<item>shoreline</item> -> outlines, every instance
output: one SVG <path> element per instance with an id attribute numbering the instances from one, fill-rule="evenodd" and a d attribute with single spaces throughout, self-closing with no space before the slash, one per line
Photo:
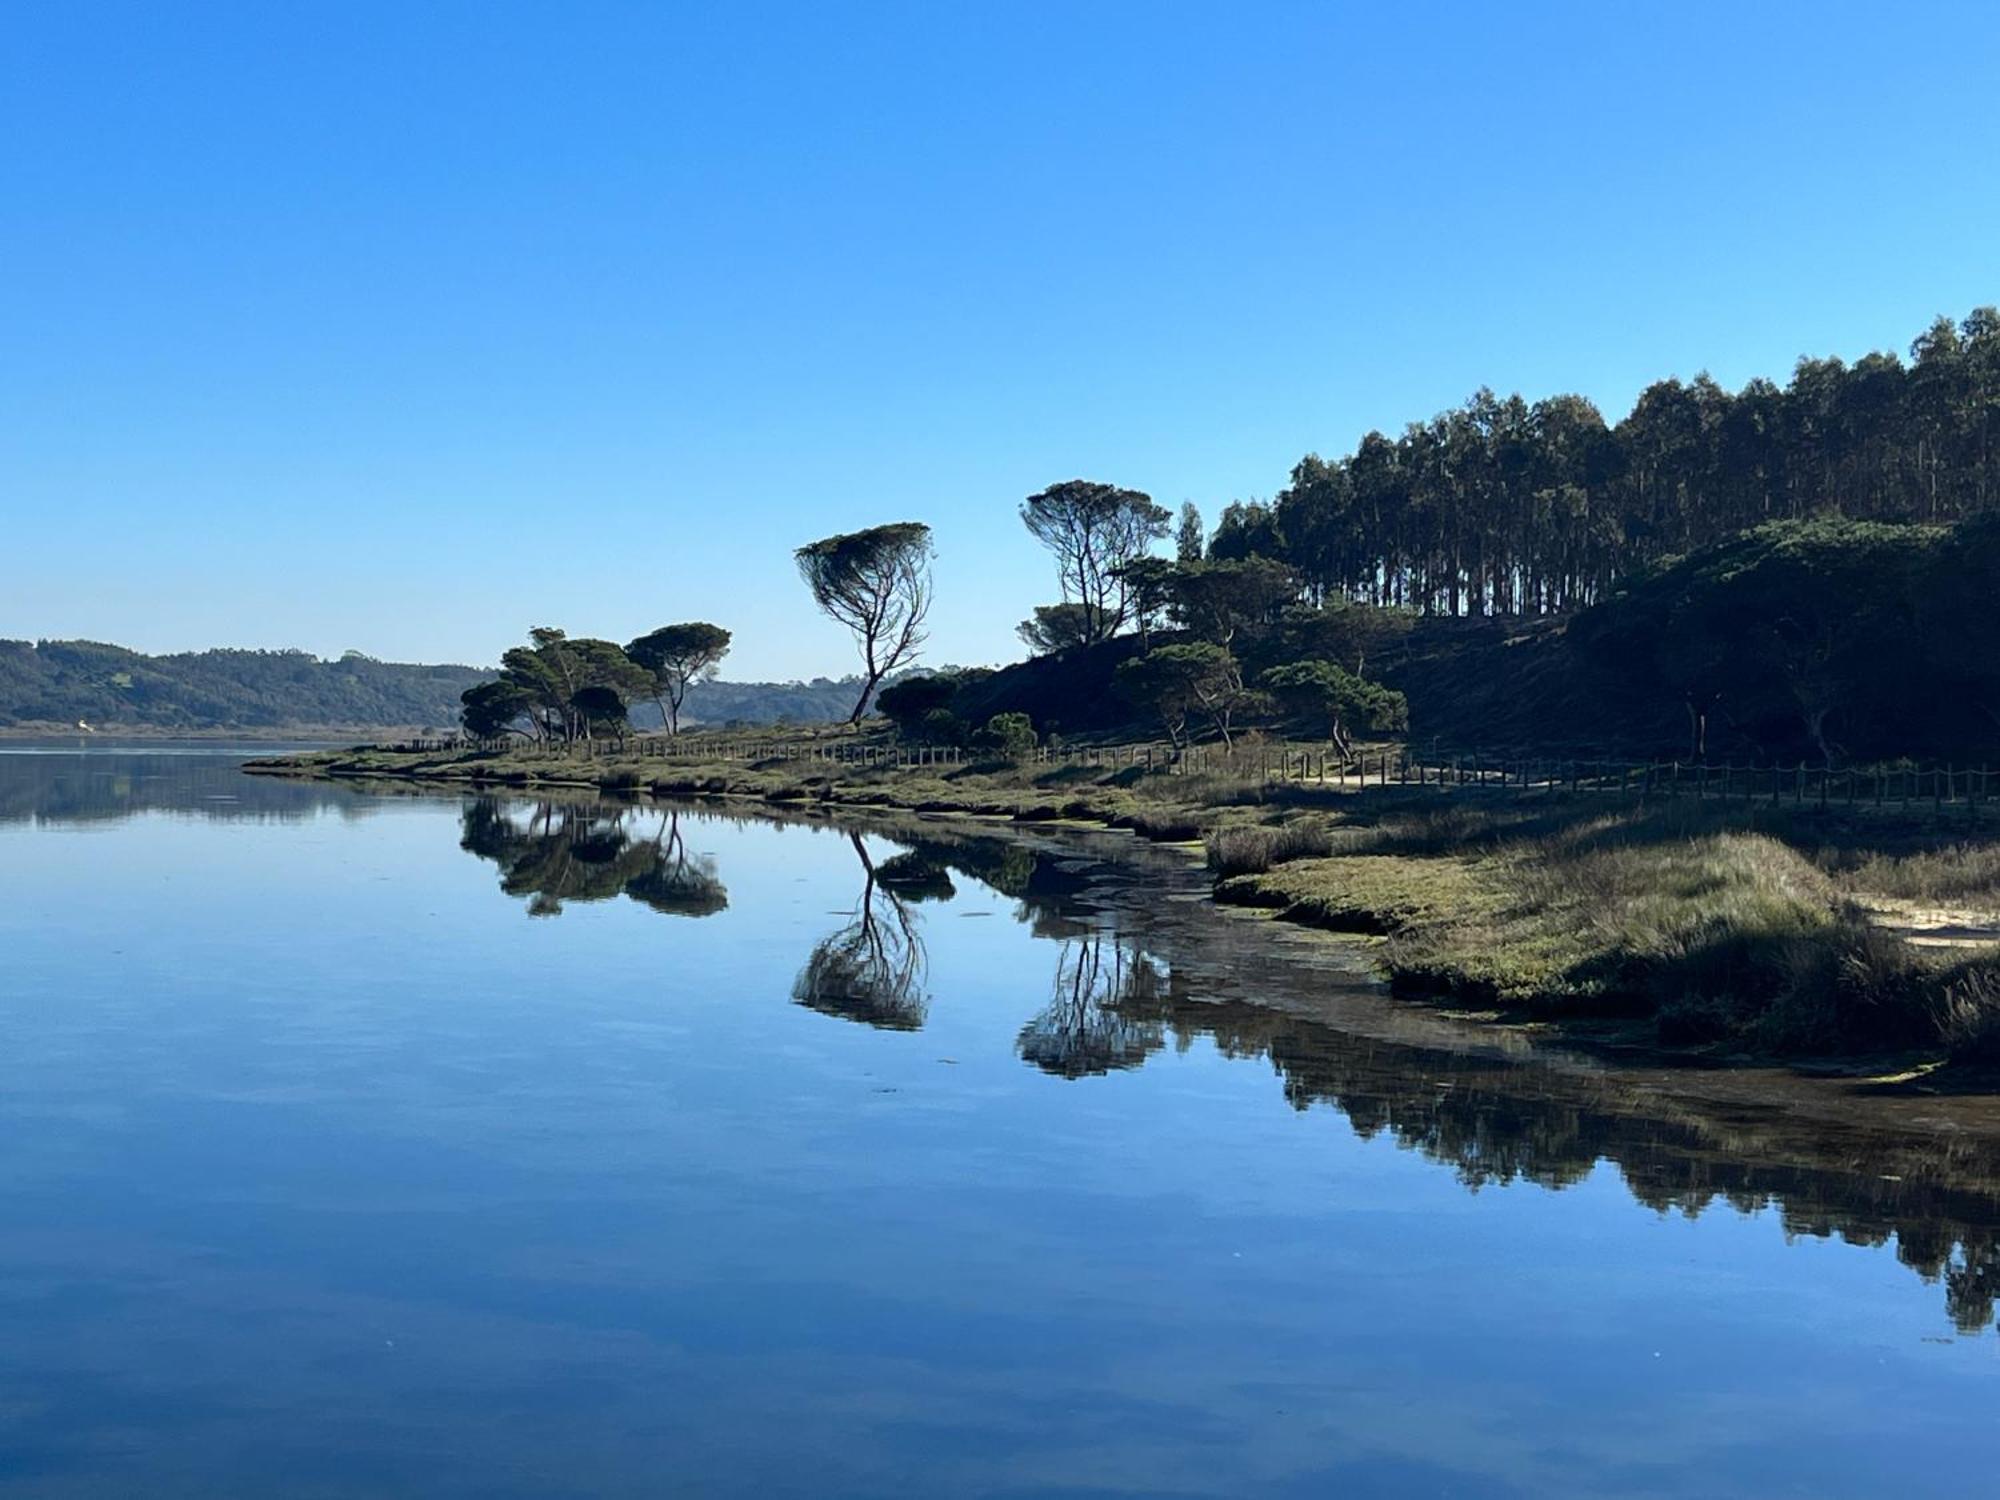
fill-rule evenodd
<path id="1" fill-rule="evenodd" d="M 1396 847 L 1393 823 L 1383 853 L 1345 854 L 1317 833 L 1303 856 L 1232 871 L 1233 844 L 1282 845 L 1330 817 L 1339 836 L 1353 835 L 1361 817 L 1402 818 L 1407 797 L 1354 793 L 1280 796 L 1184 778 L 1113 773 L 1094 777 L 993 763 L 939 776 L 862 767 L 709 760 L 685 753 L 670 760 L 347 749 L 272 757 L 245 764 L 251 774 L 342 780 L 383 780 L 515 793 L 543 790 L 752 802 L 768 808 L 948 815 L 1022 829 L 1059 824 L 1127 832 L 1195 855 L 1206 837 L 1212 877 L 1202 899 L 1219 912 L 1317 932 L 1363 953 L 1398 1003 L 1481 1029 L 1560 1043 L 1601 1057 L 1638 1058 L 1680 1071 L 1780 1067 L 1793 1076 L 1841 1078 L 1883 1088 L 1938 1094 L 2000 1092 L 1993 1059 L 1970 1048 L 1967 1056 L 1890 1031 L 1878 1045 L 1790 1047 L 1773 1043 L 1774 1029 L 1701 1030 L 1704 1017 L 1649 1004 L 1647 986 L 1679 980 L 1648 976 L 1646 952 L 1588 953 L 1589 963 L 1561 973 L 1562 991 L 1548 977 L 1543 933 L 1487 922 L 1497 888 L 1518 873 L 1503 857 L 1480 853 L 1475 826 L 1461 848 L 1447 829 L 1441 848 Z M 1518 804 L 1435 798 L 1419 815 L 1448 822 L 1515 816 Z M 1735 855 L 1748 848 L 1754 873 L 1771 852 L 1736 830 L 1723 832 L 1718 846 Z M 1573 818 L 1604 822 L 1606 808 L 1556 806 Z M 1854 934 L 1835 923 L 1823 935 L 1829 946 L 1852 942 Z M 1561 915 L 1561 902 L 1552 897 L 1529 917 Z M 1647 854 L 1656 859 L 1679 857 L 1677 844 Z M 1747 968 L 1737 985 L 1763 981 Z M 1829 905 L 1845 921 L 1853 905 Z M 1679 868 L 1658 879 L 1687 880 Z"/>

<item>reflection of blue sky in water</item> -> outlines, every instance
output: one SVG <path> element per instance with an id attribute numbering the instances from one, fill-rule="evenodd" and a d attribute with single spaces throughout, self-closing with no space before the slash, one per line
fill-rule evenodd
<path id="1" fill-rule="evenodd" d="M 623 890 L 530 922 L 492 860 L 462 851 L 466 803 L 267 783 L 269 811 L 349 810 L 291 821 L 148 815 L 93 827 L 0 826 L 0 1194 L 0 1493 L 323 1494 L 1333 1493 L 1832 1494 L 1980 1489 L 1997 1372 L 1985 1340 L 1954 1340 L 1941 1295 L 1882 1248 L 1781 1233 L 1776 1211 L 1657 1215 L 1620 1176 L 1707 1175 L 1745 1198 L 1788 1190 L 1890 1216 L 1916 1187 L 1762 1166 L 1579 1084 L 1509 1095 L 1507 1065 L 1339 1035 L 1289 1014 L 1214 1000 L 1203 964 L 1249 973 L 1216 938 L 1207 958 L 1140 933 L 1137 953 L 1054 895 L 1077 881 L 983 850 L 939 874 L 905 864 L 891 892 L 923 949 L 925 1009 L 915 1030 L 838 1023 L 793 998 L 814 947 L 854 919 L 867 876 L 845 831 L 682 815 L 679 849 L 726 888 L 726 903 L 695 920 L 662 917 Z M 877 877 L 908 845 L 865 834 Z M 1936 1191 L 1966 1219 L 1991 1200 Z"/>

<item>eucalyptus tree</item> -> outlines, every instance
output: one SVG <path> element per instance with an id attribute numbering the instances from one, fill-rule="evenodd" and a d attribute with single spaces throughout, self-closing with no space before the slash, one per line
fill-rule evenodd
<path id="1" fill-rule="evenodd" d="M 1208 559 L 1214 561 L 1236 561 L 1255 556 L 1284 561 L 1289 550 L 1275 507 L 1253 500 L 1248 502 L 1232 502 L 1224 508 L 1208 547 Z"/>
<path id="2" fill-rule="evenodd" d="M 931 567 L 933 550 L 930 527 L 918 522 L 899 522 L 826 538 L 796 549 L 795 562 L 819 609 L 853 632 L 864 666 L 862 690 L 848 721 L 857 725 L 884 676 L 913 662 L 927 636 L 923 627 L 932 599 Z"/>
<path id="3" fill-rule="evenodd" d="M 1153 542 L 1167 536 L 1172 515 L 1140 491 L 1081 479 L 1061 482 L 1026 498 L 1019 512 L 1029 532 L 1055 555 L 1062 599 L 1082 606 L 1084 642 L 1089 643 L 1111 637 L 1125 620 L 1127 600 L 1117 569 L 1147 552 Z"/>
<path id="4" fill-rule="evenodd" d="M 1202 561 L 1206 551 L 1206 534 L 1200 511 L 1192 501 L 1184 501 L 1180 509 L 1175 535 L 1177 561 L 1183 564 Z"/>
<path id="5" fill-rule="evenodd" d="M 659 709 L 668 735 L 678 734 L 678 717 L 691 684 L 714 677 L 732 642 L 731 631 L 707 622 L 687 622 L 661 627 L 632 641 L 625 649 L 626 655 L 651 676 L 654 700 Z"/>

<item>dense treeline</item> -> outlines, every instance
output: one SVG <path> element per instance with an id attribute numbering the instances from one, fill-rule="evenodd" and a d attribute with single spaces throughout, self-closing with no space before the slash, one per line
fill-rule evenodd
<path id="1" fill-rule="evenodd" d="M 1908 362 L 1891 353 L 1870 354 L 1850 365 L 1836 358 L 1802 358 L 1785 388 L 1759 378 L 1732 394 L 1705 375 L 1651 385 L 1624 419 L 1611 426 L 1584 396 L 1559 395 L 1535 402 L 1482 390 L 1462 407 L 1409 426 L 1399 438 L 1372 432 L 1344 459 L 1303 458 L 1273 504 L 1233 504 L 1208 543 L 1211 557 L 1275 556 L 1293 565 L 1311 591 L 1447 614 L 1544 614 L 1589 605 L 1629 571 L 1765 522 L 1828 515 L 1870 520 L 1945 521 L 1983 512 L 2000 503 L 2000 310 L 1988 306 L 1955 324 L 1943 317 L 1913 343 Z"/>
<path id="2" fill-rule="evenodd" d="M 0 724 L 115 725 L 162 729 L 267 728 L 290 726 L 441 726 L 456 719 L 461 692 L 488 674 L 470 666 L 386 663 L 354 652 L 329 662 L 302 651 L 218 650 L 151 657 L 116 645 L 81 641 L 0 641 Z"/>

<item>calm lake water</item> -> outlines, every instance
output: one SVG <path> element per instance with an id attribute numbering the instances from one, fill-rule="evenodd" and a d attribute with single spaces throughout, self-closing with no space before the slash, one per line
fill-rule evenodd
<path id="1" fill-rule="evenodd" d="M 2000 1348 L 2000 1136 L 1977 1101 L 1884 1104 L 1863 1129 L 1780 1079 L 1650 1074 L 1546 1056 L 1382 998 L 1327 941 L 1207 910 L 1183 855 L 1142 849 L 1123 867 L 1088 860 L 1110 837 L 1004 842 L 968 824 L 784 822 L 691 809 L 415 795 L 244 777 L 228 754 L 0 754 L 0 1493 L 41 1496 L 1058 1495 L 1844 1495 L 1989 1493 Z"/>

